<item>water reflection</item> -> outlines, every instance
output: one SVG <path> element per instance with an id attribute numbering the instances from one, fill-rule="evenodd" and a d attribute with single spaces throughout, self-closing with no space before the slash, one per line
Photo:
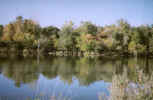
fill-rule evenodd
<path id="1" fill-rule="evenodd" d="M 114 67 L 111 65 L 113 65 L 113 61 L 108 62 L 106 61 L 101 61 L 102 59 L 97 60 L 99 59 L 80 58 L 59 58 L 55 57 L 57 58 L 44 59 L 40 60 L 40 62 L 41 63 L 37 64 L 37 60 L 33 59 L 11 59 L 7 60 L 7 59 L 0 62 L 0 69 L 3 75 L 6 77 L 15 81 L 15 85 L 19 87 L 21 85 L 19 84 L 29 83 L 38 80 L 40 74 L 41 74 L 47 78 L 50 79 L 57 78 L 55 77 L 59 76 L 61 80 L 71 85 L 73 77 L 76 77 L 79 81 L 80 85 L 87 85 L 91 84 L 96 81 L 100 80 L 111 81 L 111 77 L 113 73 Z"/>
<path id="2" fill-rule="evenodd" d="M 124 58 L 115 59 L 97 58 L 86 58 L 66 57 L 51 57 L 44 59 L 40 59 L 38 65 L 37 59 L 32 58 L 28 59 L 20 58 L 6 58 L 0 59 L 0 88 L 5 90 L 0 90 L 0 96 L 21 95 L 31 96 L 32 95 L 36 96 L 39 95 L 57 95 L 57 93 L 61 93 L 63 95 L 67 97 L 71 97 L 72 100 L 96 100 L 98 99 L 97 92 L 104 92 L 108 97 L 109 95 L 109 91 L 108 89 L 111 83 L 113 74 L 114 75 L 122 75 L 124 71 L 125 67 L 127 71 L 127 77 L 131 80 L 135 80 L 136 78 L 136 68 L 143 69 L 145 73 L 149 75 L 152 72 L 153 68 L 152 63 L 153 63 L 151 59 L 138 59 L 132 58 L 128 59 Z M 10 91 L 15 91 L 13 92 L 17 94 L 10 94 L 9 95 Z M 26 92 L 21 92 L 21 91 L 25 91 Z"/>

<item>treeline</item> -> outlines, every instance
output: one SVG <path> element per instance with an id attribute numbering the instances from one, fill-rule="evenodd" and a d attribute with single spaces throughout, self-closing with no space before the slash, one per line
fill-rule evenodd
<path id="1" fill-rule="evenodd" d="M 153 25 L 151 25 L 131 26 L 127 21 L 122 19 L 118 20 L 116 24 L 108 25 L 101 27 L 103 26 L 98 26 L 90 22 L 86 21 L 87 22 L 81 22 L 80 26 L 75 26 L 71 21 L 67 23 L 66 23 L 60 28 L 53 26 L 42 27 L 36 22 L 30 19 L 23 19 L 23 17 L 22 16 L 18 16 L 15 21 L 13 21 L 8 24 L 4 26 L 0 24 L 0 51 L 2 52 L 7 50 L 14 51 L 20 51 L 27 52 L 32 51 L 34 52 L 39 48 L 41 52 L 47 53 L 55 51 L 59 51 L 61 50 L 74 52 L 76 53 L 81 52 L 81 54 L 93 54 L 91 53 L 98 54 L 111 53 L 113 52 L 121 54 L 136 55 L 145 55 L 152 54 L 153 52 Z"/>

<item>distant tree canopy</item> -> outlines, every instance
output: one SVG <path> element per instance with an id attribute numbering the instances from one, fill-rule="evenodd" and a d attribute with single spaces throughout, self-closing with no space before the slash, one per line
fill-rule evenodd
<path id="1" fill-rule="evenodd" d="M 95 25 L 90 22 L 86 21 L 87 22 L 81 22 L 81 24 L 78 28 L 78 29 L 81 33 L 88 34 L 96 35 L 97 31 L 98 30 L 96 25 Z"/>
<path id="2" fill-rule="evenodd" d="M 2 40 L 11 41 L 22 41 L 26 40 L 27 42 L 28 38 L 32 38 L 34 39 L 39 36 L 40 32 L 41 34 L 41 29 L 39 25 L 38 23 L 37 25 L 37 23 L 30 19 L 23 19 L 22 16 L 18 16 L 15 21 L 11 22 L 4 27 L 4 31 L 2 32 L 4 32 L 2 38 Z"/>
<path id="3" fill-rule="evenodd" d="M 101 52 L 106 51 L 108 52 L 114 50 L 114 51 L 118 51 L 124 53 L 124 52 L 134 54 L 140 54 L 153 53 L 153 25 L 151 25 L 131 26 L 126 20 L 122 19 L 118 20 L 116 24 L 103 26 L 104 27 L 98 26 L 89 21 L 81 22 L 80 26 L 76 27 L 72 21 L 66 23 L 60 28 L 53 26 L 42 27 L 36 22 L 30 19 L 25 19 L 21 16 L 18 16 L 15 20 L 6 25 L 0 25 L 0 36 L 1 42 L 8 42 L 9 40 L 9 43 L 18 42 L 23 45 L 26 46 L 34 46 L 38 44 L 40 42 L 42 48 L 50 48 L 59 49 L 70 50 L 75 51 L 73 50 L 88 51 L 96 51 Z"/>
<path id="4" fill-rule="evenodd" d="M 76 39 L 78 36 L 79 35 L 78 32 L 75 32 L 74 26 L 73 22 L 67 22 L 69 23 L 65 23 L 61 29 L 61 31 L 59 33 L 59 39 L 57 41 L 57 47 L 62 48 L 69 50 L 75 49 L 76 47 L 76 42 L 77 44 Z"/>
<path id="5" fill-rule="evenodd" d="M 42 28 L 42 34 L 47 37 L 53 36 L 55 38 L 59 38 L 58 31 L 59 33 L 60 29 L 56 27 L 52 26 L 50 26 Z"/>

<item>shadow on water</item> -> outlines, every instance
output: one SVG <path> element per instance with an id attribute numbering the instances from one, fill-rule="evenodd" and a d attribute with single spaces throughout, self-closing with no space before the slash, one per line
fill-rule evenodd
<path id="1" fill-rule="evenodd" d="M 10 97 L 18 95 L 19 96 L 27 98 L 28 97 L 32 98 L 32 97 L 36 98 L 38 96 L 46 96 L 46 99 L 40 99 L 43 100 L 48 100 L 52 99 L 53 100 L 57 97 L 60 98 L 64 98 L 74 100 L 98 100 L 98 93 L 103 93 L 107 96 L 109 96 L 110 95 L 109 90 L 114 75 L 122 75 L 126 72 L 124 72 L 125 67 L 127 71 L 127 76 L 130 81 L 135 81 L 137 78 L 136 70 L 139 69 L 143 69 L 144 73 L 147 75 L 151 75 L 153 68 L 152 59 L 142 58 L 137 59 L 135 58 L 120 58 L 116 59 L 96 58 L 90 58 L 68 57 L 46 57 L 48 58 L 40 57 L 38 64 L 38 59 L 34 58 L 13 57 L 9 58 L 5 57 L 7 58 L 0 58 L 0 88 L 1 88 L 0 92 L 0 96 L 5 96 L 9 98 Z"/>

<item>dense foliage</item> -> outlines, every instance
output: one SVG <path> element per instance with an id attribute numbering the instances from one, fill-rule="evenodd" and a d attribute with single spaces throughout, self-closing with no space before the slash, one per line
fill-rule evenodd
<path id="1" fill-rule="evenodd" d="M 90 22 L 81 22 L 81 25 L 77 27 L 71 22 L 66 23 L 60 28 L 53 26 L 42 27 L 36 22 L 30 19 L 23 19 L 23 17 L 22 16 L 18 16 L 15 21 L 8 23 L 10 24 L 4 25 L 0 25 L 0 48 L 3 49 L 4 47 L 8 49 L 9 48 L 14 48 L 18 50 L 19 47 L 22 50 L 27 49 L 27 50 L 36 48 L 35 49 L 39 48 L 43 51 L 48 52 L 54 50 L 62 50 L 88 52 L 97 52 L 101 54 L 105 52 L 116 52 L 124 54 L 131 54 L 135 55 L 146 54 L 151 54 L 153 51 L 153 25 L 151 25 L 131 26 L 126 20 L 120 19 L 117 23 L 117 24 L 103 26 L 98 26 Z"/>

